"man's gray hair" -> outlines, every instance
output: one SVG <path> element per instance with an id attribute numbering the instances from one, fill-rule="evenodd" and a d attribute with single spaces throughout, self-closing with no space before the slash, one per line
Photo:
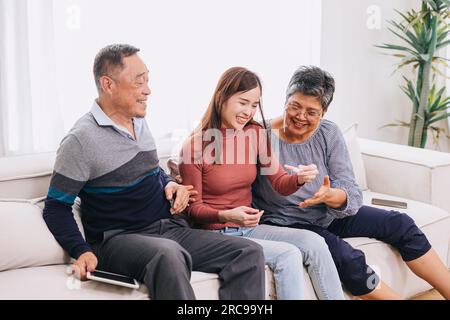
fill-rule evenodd
<path id="1" fill-rule="evenodd" d="M 286 93 L 286 101 L 293 95 L 299 92 L 305 95 L 316 97 L 320 102 L 324 111 L 326 111 L 333 99 L 333 95 L 335 90 L 335 82 L 332 76 L 327 72 L 315 66 L 300 66 L 294 73 L 289 83 Z"/>
<path id="2" fill-rule="evenodd" d="M 113 44 L 105 47 L 100 50 L 97 54 L 94 61 L 93 71 L 96 85 L 99 94 L 102 90 L 100 83 L 100 77 L 111 74 L 112 68 L 124 68 L 123 58 L 135 54 L 141 50 L 131 45 L 123 44 Z"/>

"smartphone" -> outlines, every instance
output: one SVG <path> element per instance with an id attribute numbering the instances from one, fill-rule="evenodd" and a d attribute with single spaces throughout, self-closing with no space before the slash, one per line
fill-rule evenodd
<path id="1" fill-rule="evenodd" d="M 139 283 L 134 279 L 130 277 L 118 274 L 103 271 L 97 270 L 92 272 L 87 272 L 87 277 L 88 279 L 106 283 L 111 284 L 122 286 L 130 288 L 137 289 L 139 288 Z"/>
<path id="2" fill-rule="evenodd" d="M 405 209 L 407 208 L 407 203 L 405 202 L 396 201 L 384 199 L 372 198 L 372 204 L 376 205 L 393 207 Z"/>
<path id="3" fill-rule="evenodd" d="M 174 194 L 172 199 L 169 200 L 170 206 L 170 207 L 172 210 L 175 202 L 175 194 Z"/>
<path id="4" fill-rule="evenodd" d="M 173 208 L 176 198 L 176 194 L 175 192 L 172 196 L 172 199 L 168 200 L 170 204 L 170 208 L 174 209 Z"/>

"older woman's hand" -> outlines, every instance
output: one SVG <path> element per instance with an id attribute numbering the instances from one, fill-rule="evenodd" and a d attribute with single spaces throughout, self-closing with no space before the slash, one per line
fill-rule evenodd
<path id="1" fill-rule="evenodd" d="M 309 206 L 318 204 L 323 203 L 332 208 L 339 208 L 345 205 L 347 200 L 347 195 L 345 191 L 341 189 L 337 188 L 331 188 L 331 185 L 329 176 L 325 176 L 324 179 L 323 184 L 315 194 L 310 198 L 305 200 L 298 205 L 302 208 L 305 208 Z"/>
<path id="2" fill-rule="evenodd" d="M 331 185 L 330 181 L 329 176 L 325 176 L 324 179 L 323 184 L 315 194 L 310 198 L 305 200 L 298 205 L 302 208 L 305 208 L 311 205 L 319 204 L 321 203 L 325 203 L 329 194 L 331 189 Z"/>
<path id="3" fill-rule="evenodd" d="M 297 174 L 298 181 L 298 185 L 302 185 L 309 182 L 313 181 L 319 173 L 316 165 L 314 164 L 309 164 L 311 165 L 303 166 L 305 165 L 300 165 L 297 167 L 286 165 L 285 166 L 286 169 L 291 170 Z"/>

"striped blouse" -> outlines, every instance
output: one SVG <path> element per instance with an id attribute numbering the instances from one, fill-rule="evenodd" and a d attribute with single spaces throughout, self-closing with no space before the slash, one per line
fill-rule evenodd
<path id="1" fill-rule="evenodd" d="M 259 174 L 252 188 L 253 201 L 252 205 L 259 209 L 266 210 L 260 222 L 271 222 L 278 225 L 288 226 L 294 224 L 309 224 L 321 226 L 326 228 L 333 220 L 356 214 L 362 204 L 362 193 L 356 182 L 350 158 L 343 135 L 336 124 L 323 118 L 317 129 L 309 139 L 301 143 L 288 143 L 279 139 L 271 129 L 270 124 L 267 125 L 271 135 L 271 142 L 281 165 L 303 165 L 316 164 L 319 173 L 313 182 L 306 184 L 296 192 L 288 196 L 282 196 L 275 192 L 265 176 Z M 322 204 L 311 206 L 304 209 L 298 206 L 300 202 L 311 197 L 321 187 L 325 175 L 329 175 L 332 188 L 338 188 L 344 190 L 347 195 L 347 202 L 340 208 L 334 209 Z"/>

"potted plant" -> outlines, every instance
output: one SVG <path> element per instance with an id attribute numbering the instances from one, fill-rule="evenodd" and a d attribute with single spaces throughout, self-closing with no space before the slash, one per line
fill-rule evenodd
<path id="1" fill-rule="evenodd" d="M 408 145 L 424 148 L 427 140 L 428 132 L 432 133 L 433 138 L 438 139 L 443 129 L 434 125 L 437 121 L 447 119 L 450 115 L 447 110 L 450 106 L 450 97 L 446 97 L 444 85 L 438 90 L 438 76 L 446 77 L 440 68 L 449 68 L 448 59 L 439 56 L 450 43 L 449 37 L 450 29 L 448 20 L 450 16 L 450 0 L 423 0 L 420 11 L 411 10 L 405 13 L 398 12 L 403 19 L 399 24 L 391 19 L 389 30 L 402 40 L 403 44 L 384 44 L 377 47 L 394 51 L 393 56 L 400 59 L 394 72 L 399 69 L 412 66 L 415 76 L 413 80 L 403 76 L 406 83 L 402 88 L 412 102 L 412 111 L 409 123 L 400 121 L 396 124 L 391 124 L 386 126 L 402 126 L 409 127 Z"/>

